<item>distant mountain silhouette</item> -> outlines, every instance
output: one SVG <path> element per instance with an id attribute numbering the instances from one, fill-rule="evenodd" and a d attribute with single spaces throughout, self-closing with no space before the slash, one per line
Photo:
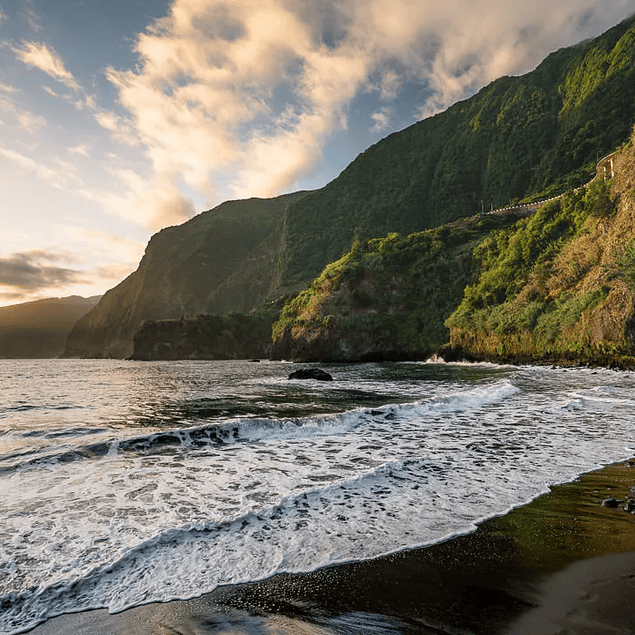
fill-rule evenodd
<path id="1" fill-rule="evenodd" d="M 64 350 L 66 339 L 74 324 L 85 314 L 97 304 L 101 296 L 86 297 L 70 296 L 63 298 L 53 298 L 7 306 L 0 308 L 0 358 L 49 358 L 58 357 Z"/>

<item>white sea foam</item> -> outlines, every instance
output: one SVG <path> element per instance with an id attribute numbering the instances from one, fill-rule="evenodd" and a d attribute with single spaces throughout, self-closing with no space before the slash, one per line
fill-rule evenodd
<path id="1" fill-rule="evenodd" d="M 478 521 L 504 512 L 544 492 L 550 483 L 566 481 L 599 465 L 629 456 L 634 438 L 630 395 L 634 381 L 628 374 L 593 377 L 585 374 L 583 391 L 569 373 L 508 369 L 503 376 L 496 367 L 466 384 L 455 379 L 417 384 L 408 378 L 393 390 L 399 396 L 412 385 L 414 400 L 356 407 L 340 413 L 296 417 L 239 417 L 176 427 L 99 429 L 99 435 L 80 435 L 44 451 L 34 446 L 30 454 L 9 460 L 0 476 L 2 525 L 0 529 L 0 632 L 17 633 L 56 613 L 106 606 L 112 611 L 147 602 L 191 597 L 225 584 L 257 580 L 282 571 L 306 571 L 332 563 L 366 558 L 439 541 L 474 529 Z M 180 366 L 195 376 L 201 367 Z M 342 390 L 342 378 L 337 386 L 309 390 Z M 259 372 L 275 372 L 274 364 Z M 274 380 L 262 381 L 269 391 Z M 390 392 L 388 380 L 381 389 Z"/>

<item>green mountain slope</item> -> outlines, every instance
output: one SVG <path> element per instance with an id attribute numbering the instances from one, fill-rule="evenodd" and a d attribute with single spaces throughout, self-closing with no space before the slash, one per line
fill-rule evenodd
<path id="1" fill-rule="evenodd" d="M 301 290 L 329 264 L 344 255 L 356 240 L 362 242 L 397 232 L 405 235 L 441 225 L 519 199 L 539 198 L 540 192 L 552 194 L 588 180 L 597 159 L 628 138 L 635 111 L 635 17 L 620 24 L 599 38 L 550 55 L 536 70 L 521 77 L 502 77 L 471 98 L 389 137 L 361 154 L 336 180 L 320 190 L 267 200 L 230 202 L 153 237 L 138 270 L 116 288 L 108 292 L 98 306 L 78 324 L 69 338 L 66 354 L 72 356 L 130 356 L 134 331 L 143 319 L 179 318 L 186 313 L 249 311 L 264 303 Z"/>
<path id="2" fill-rule="evenodd" d="M 449 358 L 464 357 L 476 359 L 526 361 L 569 361 L 635 366 L 635 148 L 632 141 L 613 158 L 614 178 L 599 182 L 583 191 L 569 194 L 562 199 L 544 207 L 533 217 L 487 238 L 474 252 L 479 272 L 477 282 L 466 288 L 463 301 L 447 322 L 450 332 L 450 345 L 444 353 Z"/>

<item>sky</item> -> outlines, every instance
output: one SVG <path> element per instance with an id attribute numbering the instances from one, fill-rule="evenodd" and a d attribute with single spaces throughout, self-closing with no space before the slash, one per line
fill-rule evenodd
<path id="1" fill-rule="evenodd" d="M 0 306 L 49 297 L 102 294 L 135 270 L 151 235 L 163 227 L 179 224 L 227 199 L 271 196 L 295 190 L 320 188 L 338 175 L 361 151 L 392 132 L 447 108 L 502 75 L 519 75 L 532 69 L 552 51 L 596 36 L 635 12 L 635 0 L 263 0 L 0 0 Z"/>

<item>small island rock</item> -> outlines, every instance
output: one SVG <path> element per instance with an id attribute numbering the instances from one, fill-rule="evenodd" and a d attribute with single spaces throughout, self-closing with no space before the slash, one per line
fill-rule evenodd
<path id="1" fill-rule="evenodd" d="M 289 374 L 289 379 L 313 379 L 323 381 L 332 381 L 333 377 L 327 372 L 321 369 L 317 368 L 305 368 L 293 372 Z"/>

